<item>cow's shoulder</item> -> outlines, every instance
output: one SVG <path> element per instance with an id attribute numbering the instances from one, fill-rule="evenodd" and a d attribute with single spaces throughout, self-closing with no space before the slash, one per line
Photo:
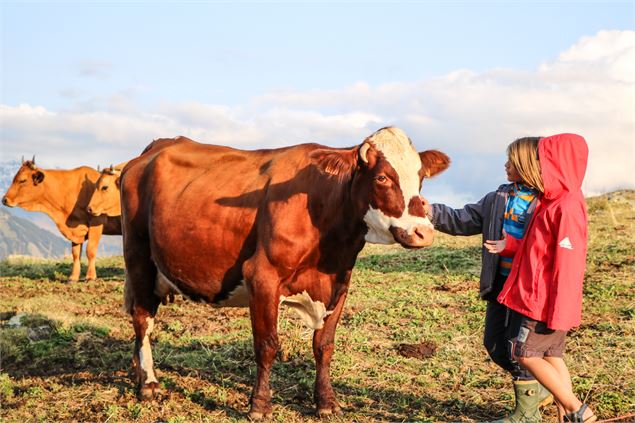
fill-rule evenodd
<path id="1" fill-rule="evenodd" d="M 261 174 L 270 176 L 273 180 L 280 179 L 285 179 L 291 176 L 297 176 L 304 169 L 311 166 L 311 154 L 315 151 L 324 148 L 329 148 L 315 143 L 306 143 L 293 146 L 273 149 L 263 149 L 250 151 L 248 152 L 253 158 L 254 163 L 258 165 Z"/>

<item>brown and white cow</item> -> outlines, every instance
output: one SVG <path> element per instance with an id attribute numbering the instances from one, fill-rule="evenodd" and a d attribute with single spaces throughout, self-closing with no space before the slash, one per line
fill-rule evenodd
<path id="1" fill-rule="evenodd" d="M 270 372 L 278 346 L 277 322 L 279 305 L 292 306 L 314 330 L 313 348 L 316 367 L 315 398 L 319 415 L 340 412 L 330 380 L 330 363 L 333 352 L 335 329 L 343 307 L 356 258 L 366 241 L 387 244 L 396 242 L 409 249 L 429 246 L 433 240 L 433 228 L 424 213 L 420 191 L 422 180 L 448 168 L 449 157 L 435 150 L 417 153 L 408 137 L 400 129 L 389 127 L 377 131 L 358 146 L 346 150 L 307 144 L 272 150 L 243 151 L 226 147 L 201 144 L 180 136 L 158 150 L 149 146 L 146 152 L 126 165 L 121 177 L 124 254 L 127 271 L 125 290 L 125 307 L 132 316 L 136 339 L 133 357 L 141 399 L 152 398 L 159 385 L 153 367 L 150 338 L 159 303 L 169 291 L 218 306 L 249 306 L 257 368 L 257 376 L 251 398 L 249 417 L 255 420 L 271 413 Z"/>
<path id="2" fill-rule="evenodd" d="M 95 260 L 99 242 L 102 234 L 115 235 L 121 235 L 121 223 L 119 218 L 112 218 L 104 216 L 98 217 L 92 216 L 87 212 L 86 207 L 95 189 L 95 182 L 100 174 L 95 169 L 84 166 L 70 170 L 62 170 L 42 169 L 37 167 L 34 160 L 24 161 L 14 177 L 13 182 L 3 197 L 2 202 L 5 206 L 13 207 L 17 206 L 29 211 L 36 211 L 45 213 L 54 221 L 62 235 L 72 243 L 73 266 L 69 281 L 79 281 L 81 267 L 80 262 L 82 244 L 87 241 L 86 255 L 88 259 L 88 268 L 86 274 L 87 281 L 96 279 Z"/>
<path id="3" fill-rule="evenodd" d="M 114 166 L 112 165 L 102 170 L 95 184 L 96 188 L 87 206 L 87 211 L 91 214 L 95 216 L 105 215 L 111 217 L 121 217 L 120 194 L 119 186 L 121 171 L 128 162 L 124 162 Z"/>

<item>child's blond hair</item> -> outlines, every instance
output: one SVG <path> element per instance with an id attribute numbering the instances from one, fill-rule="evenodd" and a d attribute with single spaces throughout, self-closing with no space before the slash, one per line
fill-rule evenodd
<path id="1" fill-rule="evenodd" d="M 540 168 L 540 164 L 538 156 L 538 144 L 541 137 L 523 137 L 512 142 L 507 148 L 507 153 L 509 161 L 513 164 L 525 184 L 538 190 L 544 193 L 544 187 Z"/>

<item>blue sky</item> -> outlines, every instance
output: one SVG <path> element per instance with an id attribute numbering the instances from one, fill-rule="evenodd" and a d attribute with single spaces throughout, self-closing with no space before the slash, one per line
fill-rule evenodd
<path id="1" fill-rule="evenodd" d="M 463 68 L 479 71 L 500 67 L 530 69 L 573 44 L 580 36 L 593 34 L 602 29 L 633 29 L 633 2 L 538 2 L 509 4 L 505 2 L 346 3 L 314 3 L 297 5 L 291 2 L 179 3 L 86 4 L 80 2 L 45 4 L 26 1 L 4 4 L 3 9 L 3 98 L 6 103 L 16 105 L 25 101 L 54 108 L 67 107 L 73 95 L 104 94 L 120 90 L 134 90 L 140 101 L 146 103 L 163 99 L 220 103 L 234 105 L 271 90 L 290 89 L 304 90 L 341 88 L 360 80 L 373 84 L 426 78 Z"/>
<path id="2" fill-rule="evenodd" d="M 504 148 L 514 137 L 568 130 L 586 135 L 592 151 L 601 151 L 607 137 L 625 148 L 633 149 L 633 79 L 626 76 L 633 65 L 634 6 L 632 1 L 501 2 L 316 2 L 297 4 L 290 2 L 97 2 L 8 2 L 2 3 L 2 88 L 3 124 L 0 148 L 4 160 L 39 153 L 43 166 L 66 167 L 130 159 L 155 137 L 171 137 L 182 133 L 204 142 L 227 144 L 242 148 L 269 147 L 311 141 L 340 146 L 357 144 L 379 127 L 394 123 L 404 128 L 419 148 L 442 148 L 454 158 L 453 166 L 432 191 L 443 201 L 458 203 L 475 199 L 501 182 Z M 603 168 L 616 163 L 602 152 L 590 170 L 588 193 L 628 186 L 630 167 L 604 175 Z M 606 127 L 590 124 L 596 116 Z"/>

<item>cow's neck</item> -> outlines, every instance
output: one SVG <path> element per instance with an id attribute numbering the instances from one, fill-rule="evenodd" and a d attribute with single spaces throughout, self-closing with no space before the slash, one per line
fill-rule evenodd
<path id="1" fill-rule="evenodd" d="M 84 175 L 73 175 L 73 171 L 55 170 L 46 170 L 43 193 L 38 202 L 32 205 L 28 210 L 42 212 L 48 215 L 55 223 L 60 231 L 68 238 L 69 236 L 67 222 L 76 207 L 79 193 L 77 179 Z"/>
<path id="2" fill-rule="evenodd" d="M 365 224 L 363 220 L 363 213 L 355 208 L 352 192 L 352 181 L 347 183 L 339 183 L 326 189 L 322 190 L 322 192 L 329 190 L 332 194 L 330 197 L 330 203 L 325 205 L 324 208 L 326 214 L 322 216 L 319 223 L 321 232 L 327 236 L 334 244 L 341 245 L 343 244 L 350 248 L 332 250 L 328 245 L 324 253 L 338 255 L 338 261 L 346 267 L 352 267 L 357 256 L 365 244 L 364 233 Z M 341 255 L 344 250 L 351 257 L 345 257 Z M 316 186 L 324 187 L 323 183 Z"/>

